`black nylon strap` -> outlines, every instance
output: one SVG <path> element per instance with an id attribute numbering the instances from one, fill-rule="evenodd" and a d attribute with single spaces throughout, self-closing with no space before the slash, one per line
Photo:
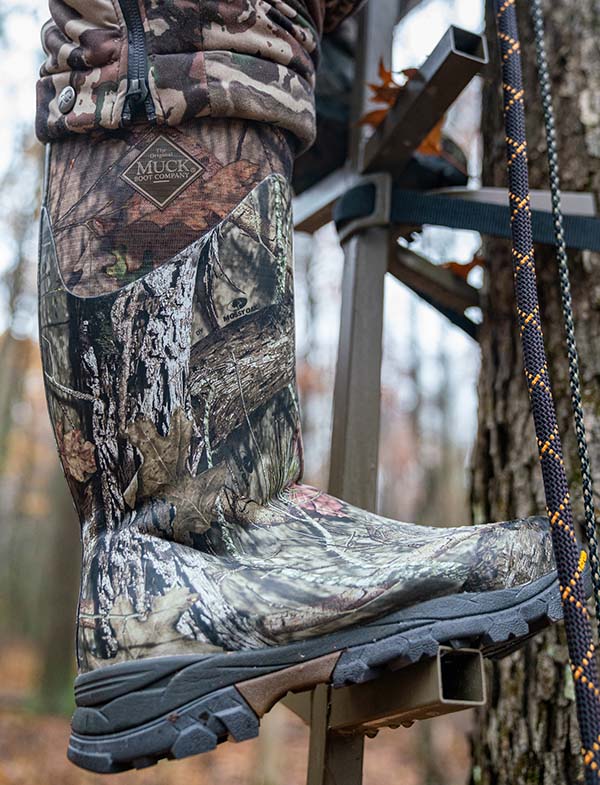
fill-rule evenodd
<path id="1" fill-rule="evenodd" d="M 403 189 L 394 187 L 392 194 L 391 223 L 420 226 L 425 225 L 445 226 L 450 228 L 473 230 L 485 235 L 507 238 L 511 237 L 510 211 L 508 207 L 453 197 Z M 338 229 L 349 221 L 368 216 L 373 212 L 375 201 L 375 187 L 371 182 L 351 188 L 336 204 L 333 215 Z M 565 216 L 564 224 L 567 247 L 571 249 L 600 251 L 600 218 L 585 216 Z M 555 244 L 555 233 L 552 213 L 533 210 L 532 215 L 534 242 L 551 245 Z"/>

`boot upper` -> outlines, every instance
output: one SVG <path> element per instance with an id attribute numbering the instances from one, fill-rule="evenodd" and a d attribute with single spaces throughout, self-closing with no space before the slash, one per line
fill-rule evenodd
<path id="1" fill-rule="evenodd" d="M 426 527 L 392 521 L 356 508 L 301 483 L 302 449 L 295 377 L 291 208 L 287 181 L 273 173 L 251 191 L 223 220 L 160 266 L 110 292 L 86 297 L 72 292 L 62 276 L 49 212 L 43 213 L 40 276 L 40 327 L 48 400 L 61 458 L 81 518 L 84 554 L 79 623 L 79 658 L 84 671 L 107 661 L 192 651 L 234 650 L 281 644 L 355 625 L 427 599 L 462 592 L 481 592 L 521 585 L 554 569 L 547 524 L 541 519 L 458 528 Z"/>

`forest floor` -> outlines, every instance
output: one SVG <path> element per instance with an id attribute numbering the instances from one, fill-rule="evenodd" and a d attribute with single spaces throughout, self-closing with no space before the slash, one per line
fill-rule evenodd
<path id="1" fill-rule="evenodd" d="M 180 761 L 163 761 L 151 768 L 112 776 L 108 779 L 79 769 L 71 764 L 65 756 L 69 733 L 69 717 L 38 714 L 31 709 L 36 666 L 31 648 L 20 644 L 0 648 L 0 785 L 125 785 L 287 785 L 305 785 L 308 732 L 301 722 L 282 707 L 276 707 L 264 721 L 260 738 L 240 744 L 227 743 L 210 753 Z M 369 785 L 463 785 L 468 779 L 470 768 L 467 732 L 472 717 L 465 713 L 415 725 L 412 729 L 386 730 L 366 743 L 364 784 Z"/>

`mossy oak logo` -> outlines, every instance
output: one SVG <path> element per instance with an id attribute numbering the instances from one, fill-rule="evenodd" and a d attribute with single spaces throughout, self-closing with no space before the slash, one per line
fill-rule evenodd
<path id="1" fill-rule="evenodd" d="M 182 149 L 164 136 L 159 136 L 143 151 L 121 175 L 126 182 L 161 209 L 165 207 L 199 176 L 204 168 Z"/>

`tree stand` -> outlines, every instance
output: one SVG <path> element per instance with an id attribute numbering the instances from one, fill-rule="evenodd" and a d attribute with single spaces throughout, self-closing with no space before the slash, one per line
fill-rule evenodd
<path id="1" fill-rule="evenodd" d="M 484 705 L 486 700 L 485 675 L 481 653 L 476 650 L 455 650 L 443 647 L 439 651 L 437 657 L 391 672 L 371 682 L 334 689 L 327 685 L 319 685 L 310 692 L 287 696 L 282 703 L 310 726 L 310 738 L 307 785 L 362 785 L 364 736 L 374 737 L 381 728 L 409 727 L 415 720 L 431 718 Z"/>
<path id="2" fill-rule="evenodd" d="M 381 344 L 383 323 L 383 288 L 385 273 L 390 272 L 475 340 L 479 328 L 464 312 L 480 302 L 478 290 L 396 241 L 426 223 L 475 230 L 487 235 L 510 236 L 509 193 L 503 189 L 452 189 L 436 194 L 409 193 L 406 198 L 392 185 L 421 143 L 473 77 L 488 64 L 487 44 L 483 37 L 452 26 L 400 95 L 386 118 L 367 142 L 357 121 L 366 111 L 368 82 L 375 82 L 380 57 L 390 58 L 394 25 L 421 0 L 381 0 L 367 5 L 361 14 L 349 162 L 345 166 L 294 199 L 295 229 L 311 233 L 335 218 L 345 255 L 339 347 L 336 371 L 329 492 L 365 509 L 375 509 L 380 405 Z M 285 697 L 282 702 L 311 726 L 307 785 L 361 785 L 365 735 L 375 735 L 380 728 L 409 725 L 416 721 L 485 704 L 484 665 L 479 651 L 443 649 L 433 659 L 396 670 L 392 667 L 372 682 L 333 689 L 322 684 L 309 692 Z M 600 234 L 595 202 L 591 194 L 562 194 L 567 246 L 600 250 Z M 532 192 L 533 240 L 554 243 L 553 199 L 548 191 Z"/>
<path id="3" fill-rule="evenodd" d="M 297 198 L 294 211 L 297 230 L 313 232 L 332 218 L 333 203 L 357 182 L 363 182 L 363 172 L 378 172 L 368 178 L 376 186 L 375 208 L 368 218 L 353 222 L 341 235 L 345 256 L 340 337 L 335 385 L 331 467 L 329 492 L 363 508 L 375 509 L 379 431 L 381 348 L 383 321 L 383 286 L 385 274 L 396 267 L 390 208 L 391 177 L 409 161 L 415 149 L 487 60 L 485 41 L 481 37 L 452 27 L 422 68 L 422 76 L 391 111 L 389 119 L 365 147 L 361 129 L 352 124 L 351 159 L 344 168 Z M 282 699 L 284 704 L 310 726 L 307 785 L 362 785 L 364 736 L 375 736 L 380 728 L 410 726 L 415 721 L 484 705 L 485 682 L 482 656 L 479 651 L 441 648 L 436 658 L 389 670 L 371 682 L 334 689 L 326 685 Z M 393 27 L 400 18 L 417 4 L 412 0 L 385 0 L 367 5 L 361 15 L 354 101 L 355 120 L 364 113 L 367 82 L 375 80 L 380 56 L 391 53 Z M 469 297 L 471 292 L 459 292 L 455 297 Z M 399 144 L 398 127 L 404 130 Z"/>

